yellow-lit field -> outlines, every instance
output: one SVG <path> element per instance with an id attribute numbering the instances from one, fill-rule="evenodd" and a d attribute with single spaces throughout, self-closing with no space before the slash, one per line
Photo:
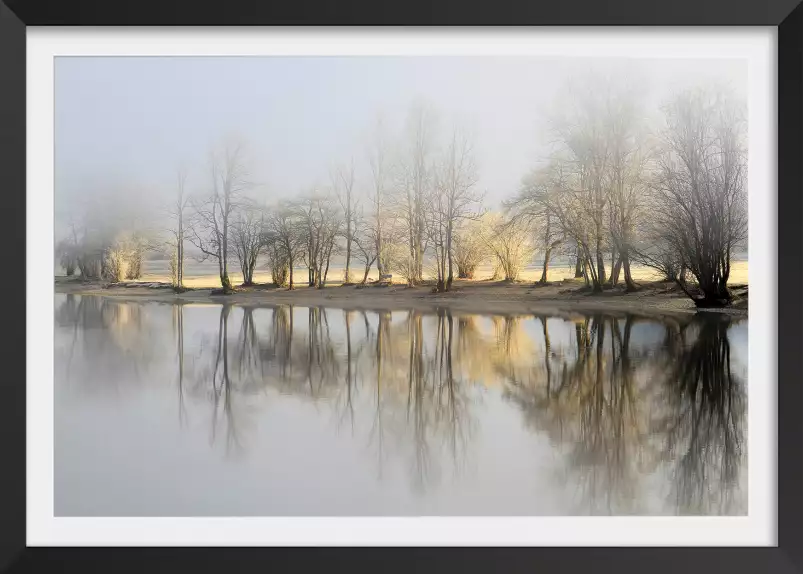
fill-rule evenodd
<path id="1" fill-rule="evenodd" d="M 211 265 L 209 271 L 203 274 L 185 275 L 184 283 L 187 288 L 214 288 L 220 286 L 220 281 L 215 269 Z M 748 284 L 748 261 L 737 261 L 732 263 L 730 279 L 729 284 Z M 574 267 L 562 266 L 554 266 L 549 269 L 548 281 L 560 281 L 574 276 Z M 651 281 L 659 279 L 659 275 L 652 269 L 642 266 L 632 266 L 631 270 L 635 281 Z M 146 272 L 138 282 L 169 282 L 171 278 L 165 273 L 149 272 L 146 262 Z M 541 275 L 541 268 L 532 268 L 524 270 L 518 278 L 523 281 L 537 281 Z M 343 277 L 343 269 L 330 270 L 327 282 L 334 285 L 341 284 Z M 492 276 L 493 270 L 489 264 L 478 269 L 475 280 L 487 280 Z M 295 269 L 294 280 L 299 285 L 307 283 L 307 268 Z M 270 272 L 256 272 L 254 276 L 254 283 L 271 283 L 271 277 Z M 238 285 L 242 283 L 242 274 L 232 271 L 228 274 L 233 285 Z M 358 282 L 362 280 L 363 274 L 363 269 L 356 269 L 353 273 L 353 281 Z M 369 274 L 369 279 L 374 281 L 378 277 L 375 267 Z M 393 282 L 402 282 L 401 278 L 395 277 Z M 610 274 L 610 267 L 605 271 Z M 619 280 L 624 280 L 621 274 Z"/>

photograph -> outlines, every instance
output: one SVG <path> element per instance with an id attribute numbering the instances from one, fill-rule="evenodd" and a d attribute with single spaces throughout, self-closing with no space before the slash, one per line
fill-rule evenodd
<path id="1" fill-rule="evenodd" d="M 748 409 L 757 404 L 748 388 L 750 94 L 755 78 L 745 57 L 627 57 L 541 54 L 78 55 L 53 58 L 53 434 L 52 469 L 53 517 L 435 517 L 748 516 Z"/>

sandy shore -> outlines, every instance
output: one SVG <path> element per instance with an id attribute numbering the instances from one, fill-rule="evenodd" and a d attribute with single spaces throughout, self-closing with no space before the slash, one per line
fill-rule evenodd
<path id="1" fill-rule="evenodd" d="M 463 312 L 492 313 L 519 313 L 553 311 L 587 311 L 600 310 L 624 312 L 673 314 L 695 312 L 694 304 L 673 284 L 640 280 L 640 290 L 633 293 L 625 293 L 622 287 L 607 290 L 600 294 L 591 294 L 581 280 L 568 279 L 554 280 L 545 286 L 537 285 L 531 280 L 510 283 L 486 280 L 456 281 L 453 290 L 447 293 L 437 294 L 427 285 L 411 288 L 401 285 L 381 286 L 368 284 L 363 287 L 334 284 L 318 290 L 302 284 L 292 291 L 265 285 L 239 289 L 231 295 L 214 295 L 211 288 L 194 288 L 177 295 L 166 285 L 157 287 L 154 278 L 146 276 L 135 284 L 129 283 L 124 286 L 109 286 L 56 276 L 55 289 L 59 293 L 92 294 L 128 299 L 191 304 L 210 304 L 231 303 L 246 305 L 292 304 L 302 306 L 325 306 L 359 309 L 430 309 L 445 307 Z M 745 317 L 747 313 L 748 291 L 746 283 L 732 283 L 736 298 L 733 308 L 720 311 Z M 214 284 L 214 276 L 204 279 Z"/>

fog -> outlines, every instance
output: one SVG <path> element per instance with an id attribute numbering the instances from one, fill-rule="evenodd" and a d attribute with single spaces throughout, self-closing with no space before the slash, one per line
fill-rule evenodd
<path id="1" fill-rule="evenodd" d="M 57 239 L 67 216 L 85 199 L 100 197 L 118 206 L 124 201 L 134 207 L 160 203 L 174 192 L 176 166 L 186 165 L 190 191 L 204 188 L 208 151 L 223 138 L 235 136 L 246 142 L 254 186 L 250 193 L 265 200 L 292 196 L 328 181 L 330 166 L 354 157 L 356 188 L 367 186 L 366 137 L 378 114 L 391 126 L 400 126 L 411 104 L 422 100 L 432 105 L 445 132 L 452 123 L 472 129 L 480 188 L 490 208 L 518 190 L 522 176 L 549 154 L 549 136 L 545 121 L 568 83 L 593 74 L 622 78 L 642 88 L 646 111 L 657 113 L 660 104 L 677 91 L 691 85 L 725 85 L 742 97 L 746 95 L 748 65 L 742 60 L 622 60 L 571 58 L 457 57 L 58 57 L 55 64 L 55 174 Z"/>

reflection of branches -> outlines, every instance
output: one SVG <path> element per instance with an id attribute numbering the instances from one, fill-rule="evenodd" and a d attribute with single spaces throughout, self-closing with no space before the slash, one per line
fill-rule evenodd
<path id="1" fill-rule="evenodd" d="M 269 352 L 267 359 L 278 359 L 280 376 L 284 378 L 288 376 L 287 369 L 291 364 L 293 333 L 293 306 L 280 306 L 273 308 L 272 319 L 272 341 L 268 348 Z"/>
<path id="2" fill-rule="evenodd" d="M 411 311 L 400 322 L 389 312 L 334 312 L 319 308 L 302 309 L 307 319 L 294 323 L 295 309 L 284 305 L 270 307 L 270 315 L 246 306 L 240 318 L 230 304 L 220 307 L 215 336 L 185 337 L 185 313 L 193 312 L 179 305 L 171 307 L 175 344 L 161 345 L 156 337 L 138 336 L 161 331 L 150 324 L 162 309 L 97 297 L 69 297 L 56 308 L 56 321 L 64 336 L 66 357 L 71 330 L 76 353 L 87 352 L 89 368 L 104 369 L 102 380 L 120 380 L 120 370 L 163 348 L 177 371 L 179 424 L 185 425 L 187 410 L 198 396 L 213 404 L 211 440 L 225 441 L 226 452 L 242 450 L 249 393 L 270 388 L 299 397 L 332 414 L 338 425 L 348 422 L 355 437 L 365 439 L 377 457 L 380 477 L 387 457 L 402 456 L 416 490 L 431 488 L 451 460 L 455 475 L 463 472 L 473 429 L 473 412 L 479 402 L 476 382 L 503 381 L 503 397 L 521 410 L 528 427 L 551 438 L 555 450 L 563 453 L 562 482 L 579 487 L 583 512 L 639 512 L 640 489 L 647 474 L 668 469 L 674 482 L 672 506 L 683 513 L 732 510 L 742 462 L 745 398 L 743 380 L 731 372 L 727 317 L 715 320 L 709 315 L 660 323 L 605 312 L 562 322 L 560 318 L 512 316 L 486 320 L 441 309 L 432 314 Z M 653 344 L 642 341 L 642 322 L 656 335 Z M 228 337 L 232 319 L 239 332 Z"/>
<path id="3" fill-rule="evenodd" d="M 376 369 L 376 387 L 373 423 L 369 435 L 369 443 L 376 441 L 377 449 L 378 472 L 381 479 L 384 459 L 384 451 L 385 429 L 383 422 L 383 369 L 385 353 L 385 347 L 387 339 L 390 335 L 390 312 L 377 312 L 378 323 L 375 338 L 374 354 Z M 363 312 L 363 317 L 366 328 L 367 339 L 370 339 L 371 331 L 367 313 Z"/>
<path id="4" fill-rule="evenodd" d="M 552 342 L 545 317 L 540 319 L 544 336 L 543 367 L 533 372 L 536 376 L 525 381 L 514 376 L 509 378 L 506 395 L 528 414 L 527 420 L 537 427 L 546 427 L 557 440 L 568 444 L 567 460 L 570 474 L 575 476 L 586 505 L 591 512 L 597 512 L 599 503 L 604 504 L 604 511 L 610 513 L 623 506 L 627 509 L 634 498 L 635 473 L 633 453 L 639 449 L 643 439 L 636 421 L 633 371 L 630 359 L 630 338 L 632 319 L 626 318 L 624 336 L 616 318 L 597 315 L 575 323 L 574 339 L 576 347 L 576 355 L 572 364 L 564 363 L 558 377 L 558 389 L 552 390 Z M 612 340 L 605 340 L 608 329 Z"/>
<path id="5" fill-rule="evenodd" d="M 79 296 L 68 294 L 57 308 L 55 314 L 56 326 L 61 330 L 71 330 L 71 336 L 64 367 L 66 379 L 79 381 L 84 385 L 102 382 L 98 390 L 119 390 L 120 372 L 132 372 L 137 380 L 145 380 L 143 369 L 150 367 L 157 350 L 157 341 L 150 336 L 142 304 L 89 295 Z M 91 372 L 73 373 L 73 362 L 77 353 L 91 359 L 79 363 L 78 369 L 91 369 Z"/>
<path id="6" fill-rule="evenodd" d="M 408 317 L 409 341 L 408 391 L 407 400 L 407 421 L 412 417 L 414 452 L 414 473 L 416 480 L 416 487 L 423 490 L 426 484 L 430 468 L 429 447 L 427 439 L 427 413 L 424 407 L 425 403 L 424 394 L 426 390 L 424 378 L 422 316 L 415 312 L 411 312 Z"/>
<path id="7" fill-rule="evenodd" d="M 184 310 L 182 305 L 172 305 L 173 317 L 173 326 L 177 342 L 176 347 L 176 355 L 178 366 L 178 409 L 179 425 L 183 428 L 186 418 L 186 410 L 184 402 L 184 324 L 183 320 Z"/>
<path id="8" fill-rule="evenodd" d="M 684 513 L 707 512 L 711 506 L 723 514 L 732 511 L 743 449 L 743 420 L 746 412 L 743 381 L 731 371 L 729 333 L 730 322 L 726 316 L 714 319 L 697 319 L 685 329 L 681 340 L 685 342 L 672 362 L 666 377 L 665 398 L 670 412 L 657 422 L 656 429 L 667 434 L 664 457 L 667 461 L 675 461 L 675 498 L 678 508 Z M 696 329 L 697 333 L 690 344 L 685 344 L 686 333 Z"/>
<path id="9" fill-rule="evenodd" d="M 324 309 L 319 307 L 309 307 L 308 313 L 307 380 L 312 397 L 318 396 L 324 386 L 336 385 L 339 378 L 339 366 L 329 332 L 328 320 Z"/>
<path id="10" fill-rule="evenodd" d="M 438 469 L 433 464 L 433 438 L 440 436 L 451 456 L 455 472 L 459 471 L 464 459 L 470 426 L 468 416 L 467 383 L 456 378 L 454 363 L 454 320 L 451 313 L 439 309 L 436 317 L 438 325 L 432 331 L 435 335 L 434 347 L 430 352 L 424 344 L 422 314 L 412 311 L 408 317 L 409 347 L 407 412 L 407 419 L 412 427 L 414 451 L 413 467 L 416 487 L 423 490 L 438 474 Z"/>
<path id="11" fill-rule="evenodd" d="M 346 333 L 346 363 L 345 386 L 345 407 L 343 415 L 341 417 L 341 422 L 347 415 L 350 423 L 352 434 L 354 433 L 354 414 L 353 394 L 356 382 L 353 370 L 352 344 L 351 329 L 351 312 L 347 310 L 343 310 L 343 316 Z"/>
<path id="12" fill-rule="evenodd" d="M 541 317 L 544 340 L 544 366 L 547 374 L 546 377 L 546 399 L 549 400 L 550 396 L 552 379 L 551 358 L 552 350 L 546 317 Z"/>
<path id="13" fill-rule="evenodd" d="M 439 389 L 438 413 L 446 419 L 447 424 L 446 433 L 455 466 L 462 460 L 467 442 L 466 429 L 463 424 L 468 422 L 466 415 L 466 401 L 463 392 L 466 385 L 461 385 L 455 380 L 453 363 L 454 329 L 454 319 L 449 311 L 440 310 L 438 314 L 438 327 L 439 339 L 436 343 L 437 371 L 438 375 Z"/>
<path id="14" fill-rule="evenodd" d="M 72 326 L 72 338 L 66 368 L 68 379 L 70 374 L 70 370 L 75 352 L 76 345 L 78 341 L 79 329 L 81 323 L 79 319 L 81 315 L 76 301 L 76 297 L 72 294 L 66 294 L 64 302 L 57 308 L 55 316 L 57 325 L 64 327 Z M 77 299 L 82 300 L 81 295 Z"/>
<path id="15" fill-rule="evenodd" d="M 242 307 L 243 314 L 239 340 L 238 373 L 241 379 L 251 376 L 256 371 L 262 369 L 262 364 L 259 358 L 259 341 L 253 315 L 253 308 L 249 307 Z"/>
<path id="16" fill-rule="evenodd" d="M 676 321 L 666 321 L 663 353 L 632 351 L 634 316 L 619 318 L 599 314 L 575 323 L 576 358 L 558 375 L 559 385 L 550 398 L 551 369 L 546 367 L 526 380 L 515 370 L 499 371 L 507 376 L 505 396 L 520 407 L 531 425 L 546 429 L 568 448 L 569 476 L 574 476 L 583 496 L 583 506 L 593 513 L 636 512 L 638 478 L 651 470 L 646 467 L 654 454 L 666 463 L 677 462 L 673 480 L 676 492 L 674 507 L 678 512 L 709 511 L 707 499 L 725 493 L 718 510 L 726 509 L 741 467 L 741 431 L 739 423 L 743 413 L 742 383 L 729 370 L 728 320 L 699 316 L 684 328 Z M 658 384 L 663 394 L 650 397 L 659 408 L 646 408 L 647 390 Z M 544 355 L 549 356 L 552 344 L 546 330 Z M 653 372 L 664 373 L 656 379 Z"/>
<path id="17" fill-rule="evenodd" d="M 629 506 L 634 500 L 634 465 L 637 457 L 630 456 L 628 452 L 637 451 L 643 438 L 639 430 L 635 412 L 633 384 L 629 358 L 631 319 L 627 319 L 624 338 L 621 334 L 618 321 L 597 316 L 593 319 L 591 339 L 596 343 L 591 367 L 580 372 L 585 376 L 574 378 L 574 383 L 581 412 L 580 421 L 580 438 L 574 450 L 575 463 L 580 473 L 586 499 L 592 512 L 596 512 L 596 504 L 604 501 L 608 513 L 615 512 L 618 507 L 633 510 Z M 605 339 L 606 323 L 612 333 L 610 370 L 606 372 Z"/>
<path id="18" fill-rule="evenodd" d="M 231 378 L 231 370 L 229 366 L 230 355 L 228 337 L 228 320 L 232 305 L 222 305 L 220 311 L 217 334 L 215 343 L 214 362 L 211 368 L 207 368 L 206 373 L 201 372 L 198 381 L 201 385 L 211 384 L 210 394 L 212 399 L 212 420 L 210 443 L 217 441 L 218 427 L 221 421 L 225 423 L 225 451 L 228 455 L 233 452 L 238 453 L 242 451 L 243 447 L 241 440 L 239 421 L 240 416 L 234 407 L 234 399 L 237 391 Z"/>

